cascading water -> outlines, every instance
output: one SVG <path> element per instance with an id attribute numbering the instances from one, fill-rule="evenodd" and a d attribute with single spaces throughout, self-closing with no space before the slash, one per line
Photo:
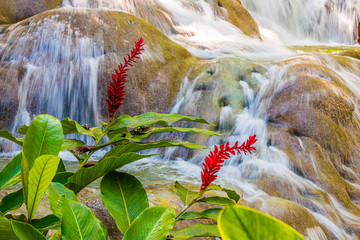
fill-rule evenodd
<path id="1" fill-rule="evenodd" d="M 284 124 L 277 122 L 273 108 L 275 99 L 285 90 L 302 79 L 303 75 L 319 79 L 329 92 L 302 93 L 297 102 L 304 108 L 310 108 L 313 101 L 320 101 L 322 96 L 331 94 L 344 100 L 343 106 L 353 106 L 353 126 L 359 127 L 360 119 L 358 100 L 360 96 L 359 60 L 342 57 L 301 53 L 287 49 L 286 45 L 307 44 L 353 44 L 356 35 L 360 1 L 328 0 L 317 1 L 303 0 L 279 1 L 241 0 L 259 24 L 262 40 L 249 38 L 226 20 L 227 10 L 216 1 L 194 0 L 100 0 L 96 1 L 78 0 L 65 0 L 62 5 L 66 11 L 80 11 L 84 8 L 103 8 L 128 12 L 145 19 L 173 40 L 183 46 L 196 57 L 203 58 L 200 62 L 203 66 L 200 70 L 193 66 L 185 78 L 171 111 L 183 114 L 194 114 L 217 123 L 219 130 L 226 138 L 212 137 L 202 142 L 210 146 L 228 141 L 232 143 L 245 141 L 249 135 L 256 134 L 259 140 L 256 145 L 257 151 L 252 155 L 236 157 L 226 162 L 224 167 L 219 173 L 219 181 L 244 193 L 244 200 L 250 205 L 274 215 L 283 208 L 283 214 L 293 211 L 289 204 L 300 211 L 302 217 L 312 223 L 303 222 L 306 228 L 303 232 L 307 239 L 355 239 L 360 222 L 358 202 L 352 198 L 339 196 L 332 187 L 324 182 L 322 158 L 331 158 L 331 150 L 323 150 L 327 145 L 300 134 L 301 130 L 292 130 L 291 122 Z M 34 115 L 47 112 L 60 118 L 68 116 L 80 122 L 94 124 L 98 122 L 99 113 L 97 100 L 98 68 L 104 59 L 104 44 L 82 36 L 81 31 L 75 31 L 66 25 L 53 21 L 59 16 L 51 16 L 42 23 L 31 25 L 32 38 L 25 33 L 21 38 L 12 39 L 16 32 L 11 33 L 0 47 L 0 67 L 4 62 L 14 69 L 24 67 L 24 73 L 20 82 L 18 111 L 13 126 L 13 131 L 23 124 L 28 124 Z M 149 161 L 141 161 L 135 171 L 149 171 L 144 169 L 155 168 L 161 171 L 165 168 L 175 169 L 183 174 L 182 180 L 198 180 L 200 175 L 200 163 L 208 152 L 202 151 L 189 154 L 191 160 L 165 161 L 155 160 L 153 164 Z M 347 163 L 339 161 L 339 167 L 329 163 L 334 171 L 341 171 L 341 181 L 354 192 L 360 191 L 359 170 L 359 149 L 356 145 Z M 290 145 L 296 147 L 296 154 L 276 141 L 275 134 L 291 138 Z M 180 155 L 175 149 L 168 149 L 163 155 L 166 160 Z M 5 46 L 12 41 L 17 41 L 16 47 L 10 49 Z M 23 47 L 31 44 L 37 47 L 25 51 Z M 336 129 L 346 127 L 347 123 L 340 122 Z M 348 89 L 341 92 L 331 84 Z M 288 109 L 279 107 L 278 111 L 285 114 Z M 158 173 L 162 177 L 169 179 L 172 175 Z M 349 131 L 347 138 L 357 138 Z M 290 108 L 295 108 L 296 104 L 290 101 Z M 299 93 L 304 88 L 297 87 Z M 128 165 L 127 170 L 131 171 L 132 167 Z"/>

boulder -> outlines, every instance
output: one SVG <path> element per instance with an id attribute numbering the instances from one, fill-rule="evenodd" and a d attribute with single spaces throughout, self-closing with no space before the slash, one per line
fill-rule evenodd
<path id="1" fill-rule="evenodd" d="M 17 1 L 11 0 L 2 0 L 0 3 L 0 24 L 14 23 L 30 17 L 42 12 L 52 9 L 60 7 L 62 3 L 62 0 L 15 0 Z"/>

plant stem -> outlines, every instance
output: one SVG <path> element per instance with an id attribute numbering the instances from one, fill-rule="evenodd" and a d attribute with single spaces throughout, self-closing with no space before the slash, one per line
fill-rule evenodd
<path id="1" fill-rule="evenodd" d="M 111 125 L 113 118 L 114 117 L 110 118 L 105 129 L 103 131 L 99 137 L 95 142 L 94 146 L 97 146 L 99 143 L 101 141 L 108 131 Z M 86 163 L 90 157 L 96 150 L 91 150 L 88 154 L 80 164 L 78 170 L 82 168 Z"/>
<path id="2" fill-rule="evenodd" d="M 191 202 L 185 206 L 185 207 L 180 213 L 176 215 L 175 220 L 176 220 L 182 216 L 186 211 L 187 210 L 195 203 L 196 203 L 197 199 L 201 197 L 202 197 L 202 196 L 204 193 L 206 189 L 202 190 L 199 191 L 199 192 Z"/>

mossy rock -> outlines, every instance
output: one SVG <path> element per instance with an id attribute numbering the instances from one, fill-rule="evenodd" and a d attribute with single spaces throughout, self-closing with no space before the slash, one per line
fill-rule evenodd
<path id="1" fill-rule="evenodd" d="M 225 8 L 227 12 L 227 20 L 234 25 L 240 29 L 245 35 L 250 37 L 255 38 L 261 39 L 259 28 L 257 24 L 251 15 L 248 11 L 242 4 L 240 0 L 218 0 L 217 2 L 217 7 L 221 6 Z"/>
<path id="2" fill-rule="evenodd" d="M 321 46 L 289 46 L 290 49 L 295 50 L 299 52 L 311 52 L 318 53 L 335 55 L 351 57 L 353 58 L 360 59 L 360 47 L 356 46 L 323 46 L 319 45 Z"/>
<path id="3" fill-rule="evenodd" d="M 2 0 L 0 3 L 0 24 L 14 23 L 30 17 L 42 12 L 52 9 L 60 7 L 62 3 L 62 0 L 15 0 L 17 1 L 11 0 Z"/>

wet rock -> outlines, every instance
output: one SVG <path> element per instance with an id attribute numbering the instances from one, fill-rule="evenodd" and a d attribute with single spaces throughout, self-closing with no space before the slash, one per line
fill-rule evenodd
<path id="1" fill-rule="evenodd" d="M 9 0 L 2 0 L 0 3 L 0 24 L 14 23 L 30 17 L 42 12 L 52 9 L 60 7 L 62 3 L 62 0 L 15 0 L 17 1 Z"/>

